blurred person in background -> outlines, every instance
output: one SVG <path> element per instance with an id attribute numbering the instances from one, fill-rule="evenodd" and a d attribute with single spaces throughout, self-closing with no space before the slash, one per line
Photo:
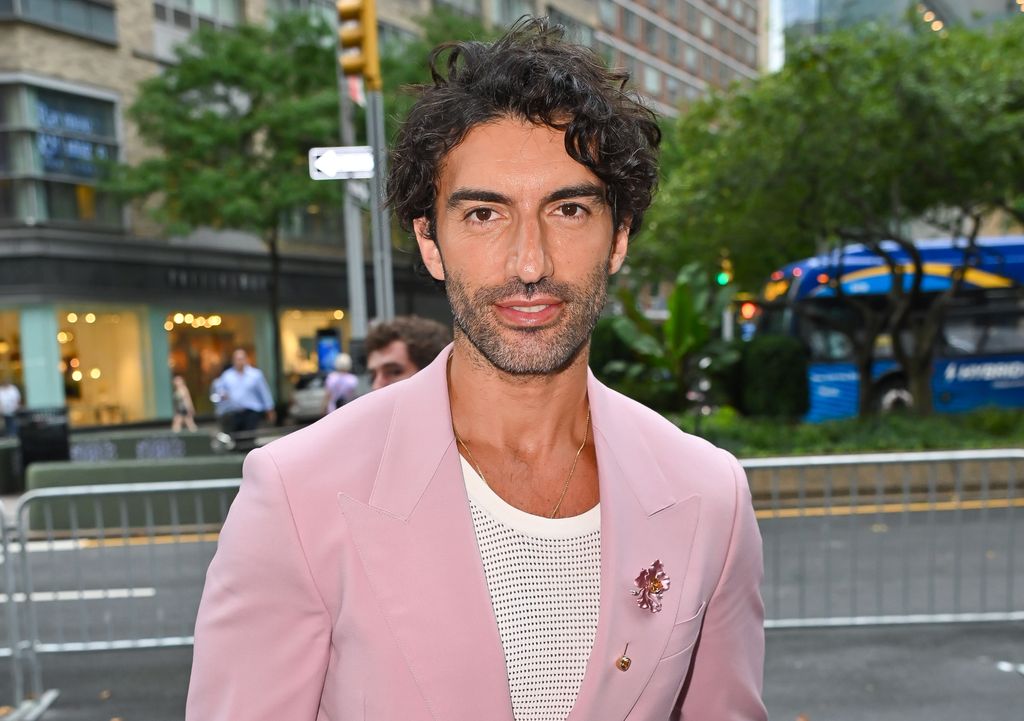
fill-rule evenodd
<path id="1" fill-rule="evenodd" d="M 431 363 L 452 340 L 451 329 L 434 320 L 411 315 L 397 317 L 389 321 L 381 321 L 371 325 L 366 340 L 367 368 L 373 391 L 410 377 Z"/>
<path id="2" fill-rule="evenodd" d="M 172 423 L 172 431 L 176 433 L 181 431 L 183 426 L 190 431 L 196 431 L 197 427 L 194 420 L 195 410 L 191 395 L 183 376 L 176 374 L 173 378 L 172 400 L 174 412 Z"/>
<path id="3" fill-rule="evenodd" d="M 221 417 L 223 428 L 227 433 L 250 432 L 255 430 L 264 416 L 268 423 L 274 423 L 276 419 L 272 394 L 262 371 L 250 365 L 248 353 L 244 349 L 238 348 L 232 353 L 232 364 L 214 382 L 212 397 L 217 405 L 217 414 Z"/>
<path id="4" fill-rule="evenodd" d="M 324 384 L 326 393 L 325 398 L 324 414 L 329 413 L 344 404 L 354 399 L 358 382 L 357 376 L 351 372 L 352 368 L 352 358 L 346 353 L 340 353 L 335 357 L 334 369 L 327 377 Z"/>
<path id="5" fill-rule="evenodd" d="M 10 437 L 17 436 L 17 431 L 16 413 L 21 405 L 21 395 L 19 390 L 8 377 L 4 377 L 0 379 L 0 414 L 4 423 L 3 434 Z"/>

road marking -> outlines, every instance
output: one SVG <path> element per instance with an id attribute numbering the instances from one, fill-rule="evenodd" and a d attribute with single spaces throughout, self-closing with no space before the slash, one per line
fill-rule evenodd
<path id="1" fill-rule="evenodd" d="M 999 509 L 1014 507 L 1024 507 L 1024 499 L 983 500 L 899 503 L 871 504 L 864 505 L 797 508 L 765 509 L 756 510 L 755 514 L 758 519 L 770 519 L 812 517 L 887 514 L 910 512 L 940 511 L 945 512 L 959 510 Z"/>
<path id="2" fill-rule="evenodd" d="M 82 548 L 92 548 L 115 547 L 150 545 L 164 545 L 180 543 L 215 542 L 219 539 L 219 533 L 212 533 L 168 535 L 123 538 L 91 539 L 86 539 L 79 541 Z"/>
<path id="3" fill-rule="evenodd" d="M 79 600 L 98 600 L 140 598 L 150 598 L 155 596 L 156 590 L 152 587 L 134 588 L 96 589 L 69 591 L 46 591 L 32 592 L 31 597 L 33 602 L 74 601 Z M 14 593 L 13 600 L 17 602 L 25 602 L 26 594 L 22 592 Z M 11 597 L 7 594 L 0 594 L 0 603 L 6 603 Z"/>

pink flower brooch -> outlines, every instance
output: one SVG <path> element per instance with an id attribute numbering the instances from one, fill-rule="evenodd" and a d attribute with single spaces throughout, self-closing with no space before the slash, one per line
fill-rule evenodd
<path id="1" fill-rule="evenodd" d="M 670 578 L 666 574 L 660 560 L 656 560 L 649 568 L 643 569 L 635 580 L 635 588 L 631 590 L 631 594 L 636 597 L 639 608 L 648 610 L 652 613 L 660 612 L 662 608 L 661 600 L 664 592 L 668 590 L 670 585 Z"/>

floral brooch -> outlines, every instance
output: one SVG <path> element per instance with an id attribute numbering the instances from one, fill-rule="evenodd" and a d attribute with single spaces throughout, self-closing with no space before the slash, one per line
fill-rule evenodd
<path id="1" fill-rule="evenodd" d="M 662 611 L 662 604 L 661 600 L 664 592 L 668 590 L 670 585 L 670 578 L 666 573 L 660 560 L 656 560 L 650 567 L 642 570 L 635 580 L 635 588 L 631 590 L 631 594 L 636 597 L 639 608 L 649 610 L 652 614 Z"/>

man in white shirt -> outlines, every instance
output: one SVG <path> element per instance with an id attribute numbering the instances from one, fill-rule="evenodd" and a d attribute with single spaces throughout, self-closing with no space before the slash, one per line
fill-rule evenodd
<path id="1" fill-rule="evenodd" d="M 13 436 L 17 435 L 16 413 L 21 405 L 21 395 L 19 389 L 13 384 L 9 378 L 4 377 L 0 379 L 0 414 L 4 423 L 4 435 L 9 436 Z"/>

